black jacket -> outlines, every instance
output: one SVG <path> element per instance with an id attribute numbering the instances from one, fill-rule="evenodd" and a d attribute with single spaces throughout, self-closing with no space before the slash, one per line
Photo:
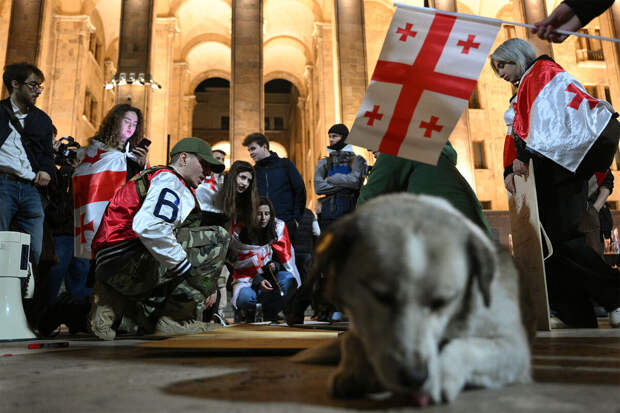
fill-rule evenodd
<path id="1" fill-rule="evenodd" d="M 41 170 L 45 171 L 53 178 L 56 173 L 56 169 L 53 158 L 53 152 L 52 145 L 53 133 L 52 122 L 48 115 L 40 109 L 33 107 L 25 118 L 24 127 L 26 138 L 22 137 L 22 142 L 32 169 L 35 174 Z M 8 137 L 11 131 L 9 124 L 9 116 L 4 107 L 0 107 L 0 146 L 2 146 Z M 11 105 L 10 101 L 8 98 L 1 103 L 7 102 Z"/>
<path id="2" fill-rule="evenodd" d="M 299 222 L 304 212 L 306 200 L 306 193 L 304 184 L 300 174 L 293 163 L 287 158 L 280 158 L 275 152 L 271 152 L 270 156 L 261 160 L 256 163 L 255 167 L 257 178 L 258 191 L 260 195 L 268 197 L 273 203 L 276 213 L 276 217 L 286 222 L 294 219 Z"/>
<path id="3" fill-rule="evenodd" d="M 587 25 L 590 21 L 601 14 L 613 4 L 614 0 L 591 0 L 587 1 L 583 0 L 565 0 L 564 3 L 570 7 L 579 19 L 583 26 Z"/>

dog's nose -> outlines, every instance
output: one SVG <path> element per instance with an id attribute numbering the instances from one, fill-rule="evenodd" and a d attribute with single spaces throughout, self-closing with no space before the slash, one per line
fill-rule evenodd
<path id="1" fill-rule="evenodd" d="M 402 367 L 400 369 L 399 376 L 401 384 L 409 386 L 421 386 L 425 382 L 428 377 L 428 370 L 426 366 L 414 369 Z"/>

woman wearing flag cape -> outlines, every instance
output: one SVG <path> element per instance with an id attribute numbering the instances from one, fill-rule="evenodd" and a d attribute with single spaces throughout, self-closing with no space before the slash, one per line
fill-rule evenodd
<path id="1" fill-rule="evenodd" d="M 514 193 L 514 175 L 527 175 L 529 160 L 533 160 L 540 220 L 553 244 L 553 255 L 545 261 L 550 307 L 562 321 L 573 327 L 598 327 L 591 301 L 596 302 L 610 312 L 610 323 L 615 327 L 620 327 L 620 272 L 607 265 L 593 249 L 586 245 L 584 235 L 578 228 L 585 215 L 588 196 L 588 181 L 595 173 L 607 171 L 617 150 L 620 133 L 620 125 L 616 119 L 617 114 L 608 102 L 589 96 L 581 84 L 548 56 L 544 55 L 537 58 L 533 47 L 526 41 L 514 38 L 506 41 L 491 54 L 491 66 L 498 76 L 518 87 L 517 92 L 511 99 L 505 118 L 508 129 L 504 150 L 505 183 L 507 190 Z"/>
<path id="2" fill-rule="evenodd" d="M 140 145 L 139 142 L 149 142 L 143 138 L 143 115 L 139 109 L 128 104 L 119 104 L 112 108 L 105 117 L 97 133 L 89 139 L 88 146 L 78 153 L 79 164 L 73 176 L 74 200 L 75 256 L 92 259 L 91 245 L 92 239 L 97 230 L 105 208 L 117 189 L 138 172 L 144 168 L 148 152 L 148 145 Z"/>

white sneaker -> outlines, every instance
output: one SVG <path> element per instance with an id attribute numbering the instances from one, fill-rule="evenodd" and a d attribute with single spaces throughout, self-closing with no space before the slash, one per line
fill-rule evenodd
<path id="1" fill-rule="evenodd" d="M 156 325 L 154 335 L 172 336 L 173 335 L 183 335 L 196 334 L 220 328 L 222 327 L 215 323 L 206 323 L 201 321 L 191 320 L 182 322 L 178 322 L 166 316 L 162 316 L 158 321 Z"/>
<path id="2" fill-rule="evenodd" d="M 613 328 L 620 328 L 620 307 L 609 313 L 609 318 L 610 326 Z"/>

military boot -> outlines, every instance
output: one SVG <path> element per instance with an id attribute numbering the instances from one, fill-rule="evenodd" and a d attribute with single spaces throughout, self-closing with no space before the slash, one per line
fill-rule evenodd
<path id="1" fill-rule="evenodd" d="M 97 282 L 93 290 L 93 301 L 88 318 L 88 326 L 92 333 L 102 340 L 115 340 L 116 332 L 113 328 L 113 324 L 121 319 L 127 303 L 126 299 L 112 288 L 104 283 Z"/>
<path id="2" fill-rule="evenodd" d="M 221 325 L 214 323 L 208 323 L 195 320 L 181 321 L 176 321 L 166 315 L 159 318 L 159 319 L 155 327 L 155 335 L 167 336 L 197 334 L 223 327 Z"/>

